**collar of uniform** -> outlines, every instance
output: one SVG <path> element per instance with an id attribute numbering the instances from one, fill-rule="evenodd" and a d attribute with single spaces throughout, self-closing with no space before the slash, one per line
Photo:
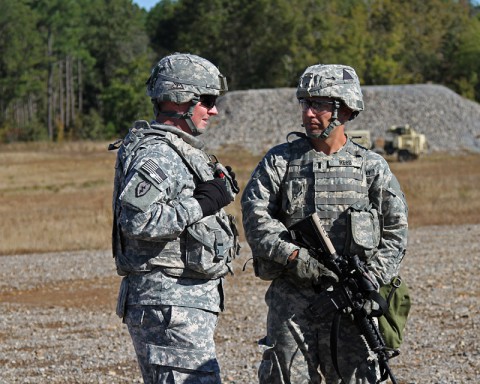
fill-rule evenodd
<path id="1" fill-rule="evenodd" d="M 176 127 L 171 125 L 159 124 L 152 120 L 151 128 L 163 130 L 171 133 L 179 137 L 189 144 L 198 149 L 204 149 L 205 144 L 202 140 Z"/>

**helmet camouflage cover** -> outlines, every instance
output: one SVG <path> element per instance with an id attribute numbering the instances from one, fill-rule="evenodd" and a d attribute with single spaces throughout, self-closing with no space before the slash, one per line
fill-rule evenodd
<path id="1" fill-rule="evenodd" d="M 191 54 L 174 53 L 161 59 L 153 69 L 147 83 L 147 95 L 158 101 L 171 101 L 179 104 L 187 102 L 202 95 L 211 95 L 218 96 L 223 94 L 228 90 L 227 85 L 226 78 L 219 72 L 218 68 L 209 61 L 201 57 Z"/>
<path id="2" fill-rule="evenodd" d="M 319 64 L 308 67 L 301 76 L 299 82 L 296 93 L 297 99 L 320 96 L 325 97 L 329 97 L 340 100 L 357 115 L 360 111 L 364 110 L 363 97 L 358 77 L 354 69 L 348 66 L 335 64 Z"/>

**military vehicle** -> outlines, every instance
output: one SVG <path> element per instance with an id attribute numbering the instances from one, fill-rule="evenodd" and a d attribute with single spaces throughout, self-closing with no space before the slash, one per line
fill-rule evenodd
<path id="1" fill-rule="evenodd" d="M 370 131 L 366 130 L 351 130 L 345 132 L 350 139 L 356 143 L 364 147 L 364 148 L 371 149 L 372 147 L 371 135 Z"/>
<path id="2" fill-rule="evenodd" d="M 407 124 L 402 126 L 398 125 L 391 126 L 387 131 L 387 138 L 384 143 L 383 149 L 387 155 L 392 155 L 396 153 L 399 163 L 416 159 L 427 151 L 427 143 L 426 136 L 415 131 L 411 126 Z"/>
<path id="3" fill-rule="evenodd" d="M 350 130 L 346 131 L 347 136 L 353 141 L 367 149 L 371 149 L 382 155 L 396 155 L 399 162 L 410 161 L 416 159 L 427 151 L 427 141 L 425 135 L 419 133 L 407 124 L 402 126 L 396 125 L 392 126 L 388 129 L 386 138 L 378 138 L 373 144 L 371 136 L 371 132 L 367 130 Z"/>

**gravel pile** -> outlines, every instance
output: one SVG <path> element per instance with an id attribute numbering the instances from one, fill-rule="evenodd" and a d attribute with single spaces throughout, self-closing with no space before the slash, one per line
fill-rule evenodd
<path id="1" fill-rule="evenodd" d="M 392 125 L 400 125 L 409 124 L 421 133 L 426 134 L 430 150 L 435 151 L 457 151 L 466 149 L 476 152 L 480 151 L 480 104 L 464 98 L 443 86 L 429 84 L 385 86 L 363 86 L 365 109 L 356 119 L 346 124 L 346 129 L 367 129 L 371 131 L 373 141 L 385 137 L 386 129 Z M 210 129 L 203 137 L 209 144 L 209 148 L 217 148 L 226 144 L 248 148 L 253 154 L 263 154 L 271 145 L 284 142 L 287 134 L 292 131 L 303 131 L 301 125 L 301 114 L 294 88 L 280 88 L 276 89 L 252 90 L 228 92 L 219 102 L 220 114 L 213 119 L 213 125 L 216 129 Z"/>
<path id="2" fill-rule="evenodd" d="M 136 365 L 134 352 L 126 328 L 113 313 L 119 278 L 115 276 L 114 263 L 107 251 L 12 256 L 3 256 L 0 276 L 0 383 L 140 383 L 140 375 Z M 480 313 L 478 303 L 480 289 L 478 276 L 480 261 L 480 225 L 426 227 L 411 231 L 409 248 L 403 267 L 403 276 L 410 286 L 414 304 L 407 328 L 405 342 L 400 356 L 390 362 L 399 383 L 423 383 L 454 384 L 480 382 L 480 352 L 479 339 Z M 251 261 L 242 273 L 243 264 L 250 258 L 248 246 L 244 245 L 242 258 L 237 262 L 237 273 L 227 281 L 227 309 L 221 316 L 216 336 L 224 383 L 255 383 L 257 366 L 261 355 L 256 343 L 264 334 L 266 311 L 263 299 L 267 284 L 253 277 Z"/>

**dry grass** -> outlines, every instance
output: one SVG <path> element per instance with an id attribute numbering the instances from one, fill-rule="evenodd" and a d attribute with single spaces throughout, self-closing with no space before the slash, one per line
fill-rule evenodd
<path id="1" fill-rule="evenodd" d="M 107 143 L 81 143 L 48 144 L 42 143 L 4 145 L 0 147 L 0 219 L 0 254 L 10 254 L 88 249 L 108 249 L 110 245 L 111 219 L 111 200 L 115 153 L 107 151 Z M 476 223 L 480 222 L 480 154 L 461 156 L 433 155 L 411 163 L 391 163 L 392 170 L 398 177 L 407 196 L 410 209 L 410 223 L 412 227 L 447 224 Z M 233 165 L 242 189 L 260 158 L 237 148 L 229 148 L 217 154 L 222 163 Z M 238 199 L 228 210 L 240 218 L 240 208 Z"/>
<path id="2" fill-rule="evenodd" d="M 416 227 L 432 225 L 452 225 L 476 223 L 480 223 L 480 154 L 467 154 L 460 156 L 452 156 L 445 154 L 434 154 L 417 161 L 408 163 L 391 163 L 391 168 L 399 180 L 406 195 L 409 208 L 409 223 L 411 227 Z"/>
<path id="3" fill-rule="evenodd" d="M 1 218 L 0 229 L 2 240 L 0 247 L 0 254 L 6 254 L 84 249 L 105 249 L 110 245 L 111 201 L 112 185 L 115 154 L 107 152 L 105 143 L 80 143 L 76 144 L 52 144 L 12 145 L 0 147 L 0 161 L 2 165 L 0 172 L 0 212 Z"/>

